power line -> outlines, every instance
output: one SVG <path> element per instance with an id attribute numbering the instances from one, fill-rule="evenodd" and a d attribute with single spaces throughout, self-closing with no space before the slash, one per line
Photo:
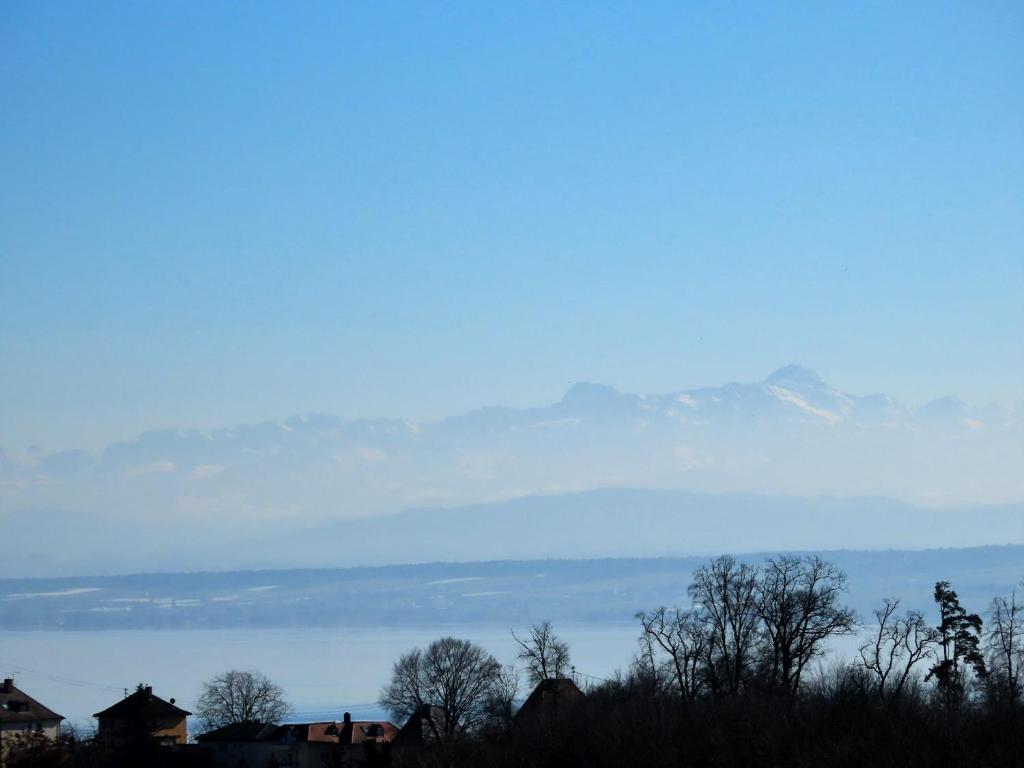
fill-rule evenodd
<path id="1" fill-rule="evenodd" d="M 579 671 L 574 668 L 573 671 L 573 675 L 589 678 L 589 679 L 605 683 L 610 682 L 609 678 L 605 678 L 585 673 Z"/>
<path id="2" fill-rule="evenodd" d="M 330 714 L 337 714 L 341 712 L 352 710 L 364 710 L 371 709 L 378 710 L 382 708 L 376 703 L 363 703 L 353 704 L 343 704 L 335 707 L 299 710 L 292 711 L 289 715 L 307 715 Z"/>
<path id="3" fill-rule="evenodd" d="M 87 681 L 85 681 L 45 672 L 20 665 L 14 664 L 12 670 L 12 674 L 19 674 L 28 673 L 59 684 L 77 687 L 113 692 L 122 693 L 127 686 L 113 686 Z"/>

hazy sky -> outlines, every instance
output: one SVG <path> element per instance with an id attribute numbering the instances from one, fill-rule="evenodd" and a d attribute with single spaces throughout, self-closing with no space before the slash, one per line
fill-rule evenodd
<path id="1" fill-rule="evenodd" d="M 432 417 L 488 404 L 550 403 L 574 380 L 598 380 L 634 392 L 761 378 L 785 362 L 803 362 L 848 392 L 886 391 L 914 404 L 951 392 L 977 403 L 1024 398 L 1024 11 L 1019 3 L 694 4 L 576 3 L 116 4 L 11 2 L 0 5 L 0 448 L 96 446 L 149 428 L 224 425 L 317 410 L 350 416 Z"/>

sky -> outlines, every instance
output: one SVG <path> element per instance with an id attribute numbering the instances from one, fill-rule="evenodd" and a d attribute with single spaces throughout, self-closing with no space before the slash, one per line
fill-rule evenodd
<path id="1" fill-rule="evenodd" d="M 847 392 L 886 392 L 916 405 L 951 392 L 975 404 L 1024 399 L 1024 7 L 1017 3 L 698 4 L 628 3 L 11 3 L 0 10 L 0 450 L 94 448 L 158 427 L 210 427 L 318 412 L 354 417 L 435 418 L 489 404 L 524 406 L 556 401 L 573 381 L 600 381 L 635 393 L 760 379 L 787 362 L 804 363 Z"/>

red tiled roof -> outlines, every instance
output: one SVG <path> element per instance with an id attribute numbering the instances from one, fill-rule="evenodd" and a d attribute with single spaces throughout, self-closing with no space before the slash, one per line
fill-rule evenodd
<path id="1" fill-rule="evenodd" d="M 292 723 L 279 726 L 273 731 L 259 736 L 259 741 L 279 741 L 358 744 L 370 740 L 391 742 L 399 732 L 398 726 L 386 721 L 351 721 L 351 729 L 346 729 L 346 722 L 324 721 L 311 723 Z"/>
<path id="2" fill-rule="evenodd" d="M 342 743 L 353 744 L 360 744 L 369 740 L 389 742 L 393 740 L 398 733 L 398 727 L 388 721 L 351 721 L 352 728 L 348 733 L 344 723 L 337 724 L 339 728 L 339 739 Z"/>

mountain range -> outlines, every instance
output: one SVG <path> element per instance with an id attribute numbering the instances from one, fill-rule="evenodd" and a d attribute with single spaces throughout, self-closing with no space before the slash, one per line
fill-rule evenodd
<path id="1" fill-rule="evenodd" d="M 385 521 L 409 509 L 489 505 L 532 496 L 566 500 L 596 489 L 629 488 L 687 492 L 708 499 L 719 494 L 788 499 L 789 507 L 821 505 L 820 497 L 852 500 L 887 498 L 898 504 L 959 510 L 962 514 L 992 504 L 1014 504 L 1024 498 L 1024 435 L 1021 404 L 973 408 L 951 396 L 915 409 L 883 394 L 855 395 L 835 389 L 810 369 L 790 364 L 760 381 L 648 395 L 629 394 L 601 384 L 575 383 L 556 404 L 526 409 L 491 407 L 426 423 L 387 419 L 347 421 L 319 414 L 213 430 L 158 430 L 109 446 L 97 454 L 74 450 L 43 454 L 0 454 L 0 522 L 11 553 L 0 567 L 8 575 L 89 570 L 130 559 L 159 568 L 218 567 L 221 557 L 257 566 L 266 555 L 277 565 L 302 565 L 308 552 L 322 546 L 316 531 L 389 529 Z M 610 553 L 594 532 L 585 509 L 568 520 L 585 551 L 608 554 L 651 554 L 644 546 Z M 976 543 L 1002 543 L 1001 530 L 981 520 Z M 234 542 L 281 541 L 277 549 L 236 550 Z M 768 519 L 753 517 L 743 535 L 771 530 Z M 705 551 L 713 537 L 670 551 Z M 894 542 L 881 533 L 860 546 L 889 546 Z M 437 537 L 438 552 L 458 536 Z M 344 536 L 349 551 L 364 537 Z M 541 553 L 545 556 L 570 556 L 568 549 Z M 51 542 L 65 540 L 70 544 L 55 552 Z M 663 505 L 670 516 L 679 500 Z M 361 562 L 383 562 L 368 554 Z M 426 550 L 420 560 L 438 559 Z"/>

